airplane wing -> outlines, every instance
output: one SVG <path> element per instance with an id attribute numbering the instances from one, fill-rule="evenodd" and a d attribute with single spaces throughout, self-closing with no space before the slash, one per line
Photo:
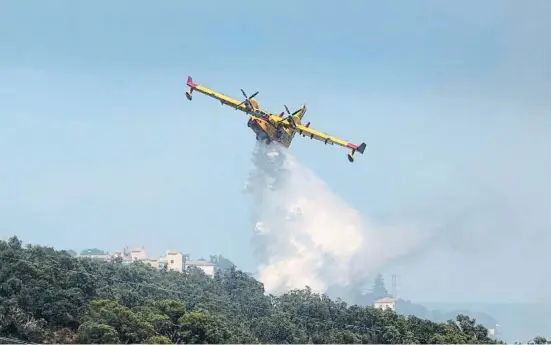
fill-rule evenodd
<path id="1" fill-rule="evenodd" d="M 201 93 L 211 97 L 219 101 L 224 105 L 227 105 L 235 109 L 240 111 L 247 112 L 247 106 L 240 101 L 223 94 L 210 89 L 201 85 L 194 83 L 191 76 L 188 76 L 187 82 L 187 86 L 190 88 L 189 91 L 186 91 L 186 96 L 191 102 L 192 96 L 193 91 L 197 91 Z"/>
<path id="2" fill-rule="evenodd" d="M 295 127 L 295 131 L 299 134 L 308 137 L 324 142 L 326 144 L 336 144 L 343 147 L 351 149 L 351 152 L 347 155 L 350 162 L 354 161 L 353 155 L 357 151 L 362 154 L 363 154 L 366 147 L 366 143 L 363 143 L 359 146 L 346 141 L 315 130 L 310 128 L 306 126 L 297 124 Z"/>

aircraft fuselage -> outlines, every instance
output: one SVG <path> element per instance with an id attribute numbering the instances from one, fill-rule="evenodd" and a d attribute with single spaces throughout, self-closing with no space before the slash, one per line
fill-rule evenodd
<path id="1" fill-rule="evenodd" d="M 252 115 L 249 120 L 247 124 L 256 135 L 256 140 L 263 140 L 269 143 L 272 141 L 278 142 L 282 145 L 287 148 L 289 147 L 294 136 L 294 132 L 287 129 L 283 127 L 278 128 L 277 124 L 271 122 L 270 120 L 263 117 L 259 117 Z"/>

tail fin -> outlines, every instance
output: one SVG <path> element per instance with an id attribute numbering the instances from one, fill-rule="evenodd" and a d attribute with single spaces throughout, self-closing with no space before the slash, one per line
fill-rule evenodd
<path id="1" fill-rule="evenodd" d="M 192 97 L 193 89 L 198 85 L 194 83 L 191 76 L 188 76 L 187 83 L 186 83 L 190 90 L 186 91 L 186 97 L 190 102 L 192 99 Z"/>
<path id="2" fill-rule="evenodd" d="M 193 88 L 197 86 L 198 85 L 194 83 L 192 77 L 190 76 L 188 76 L 187 83 L 186 83 L 188 87 Z"/>
<path id="3" fill-rule="evenodd" d="M 366 148 L 366 144 L 364 143 L 362 143 L 362 144 L 356 147 L 355 145 L 352 145 L 352 149 L 347 156 L 350 163 L 354 162 L 354 154 L 357 150 L 360 154 L 363 154 Z"/>
<path id="4" fill-rule="evenodd" d="M 363 154 L 366 148 L 366 143 L 362 143 L 359 147 L 358 145 L 357 151 L 361 153 L 362 154 Z"/>
<path id="5" fill-rule="evenodd" d="M 297 124 L 301 124 L 301 121 L 305 114 L 307 110 L 306 106 L 303 104 L 299 109 L 292 114 L 293 119 Z"/>

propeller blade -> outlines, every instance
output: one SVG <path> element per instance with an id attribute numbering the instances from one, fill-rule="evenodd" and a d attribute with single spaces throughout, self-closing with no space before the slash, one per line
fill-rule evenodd
<path id="1" fill-rule="evenodd" d="M 290 112 L 287 106 L 285 105 L 284 104 L 285 109 L 288 114 L 290 114 Z"/>
<path id="2" fill-rule="evenodd" d="M 250 99 L 251 99 L 256 96 L 259 92 L 259 91 L 256 92 L 249 97 L 242 88 L 241 90 L 240 88 L 241 92 L 245 98 L 245 100 L 241 102 L 241 103 L 237 105 L 236 110 L 244 104 L 251 106 L 250 105 Z"/>
<path id="3" fill-rule="evenodd" d="M 236 110 L 244 104 L 248 104 L 249 102 L 249 98 L 243 89 L 240 89 L 242 93 L 245 98 L 245 100 L 241 102 L 241 103 L 237 105 Z"/>

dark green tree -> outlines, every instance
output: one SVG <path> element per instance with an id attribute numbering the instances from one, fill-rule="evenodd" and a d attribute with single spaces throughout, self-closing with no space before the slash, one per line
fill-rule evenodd
<path id="1" fill-rule="evenodd" d="M 390 296 L 386 288 L 384 279 L 382 274 L 378 274 L 375 279 L 373 285 L 371 289 L 371 292 L 372 298 L 376 300 L 379 299 Z"/>
<path id="2" fill-rule="evenodd" d="M 228 270 L 232 268 L 236 267 L 236 265 L 228 259 L 221 255 L 211 255 L 210 258 L 210 262 L 211 262 L 215 265 L 215 269 L 218 270 Z"/>
<path id="3" fill-rule="evenodd" d="M 551 344 L 551 340 L 548 340 L 544 337 L 540 336 L 536 336 L 531 342 L 535 344 Z"/>
<path id="4" fill-rule="evenodd" d="M 80 255 L 103 255 L 107 254 L 107 252 L 103 250 L 96 248 L 88 248 L 90 249 L 85 249 L 80 252 Z"/>
<path id="5" fill-rule="evenodd" d="M 363 343 L 497 343 L 488 337 L 488 330 L 468 316 L 460 315 L 447 322 L 435 322 L 416 317 L 401 316 L 390 310 L 382 311 L 369 306 L 347 305 L 344 301 L 313 292 L 310 288 L 296 289 L 279 296 L 266 295 L 262 284 L 233 266 L 217 271 L 214 278 L 207 276 L 201 269 L 191 269 L 181 273 L 169 270 L 161 270 L 140 262 L 124 264 L 73 256 L 66 251 L 57 251 L 52 248 L 28 245 L 24 247 L 16 236 L 7 241 L 0 241 L 0 337 L 16 339 L 22 342 L 45 343 L 160 343 Z M 373 293 L 383 297 L 386 293 L 382 279 L 377 279 Z M 538 337 L 533 342 L 546 343 L 546 338 Z"/>

